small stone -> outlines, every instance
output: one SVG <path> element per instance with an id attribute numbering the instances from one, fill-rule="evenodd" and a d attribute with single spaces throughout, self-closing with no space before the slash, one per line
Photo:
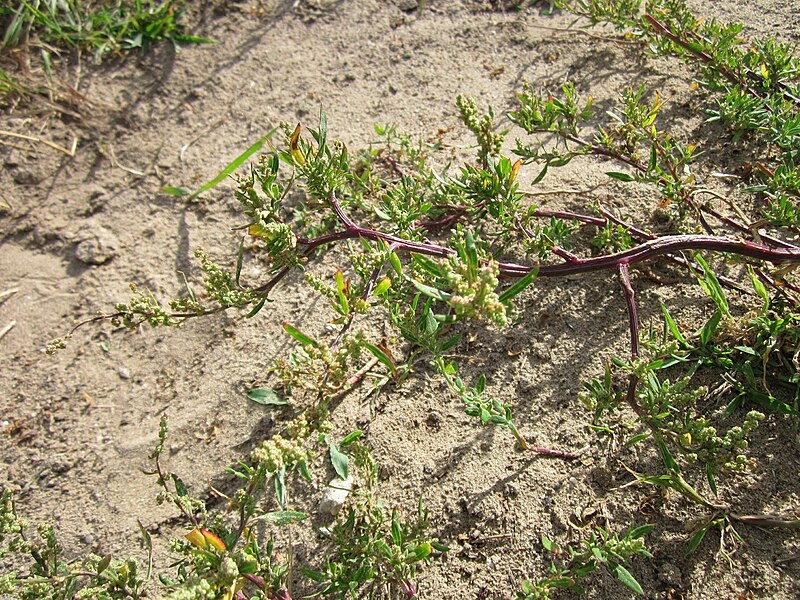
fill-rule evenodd
<path id="1" fill-rule="evenodd" d="M 515 498 L 519 496 L 519 488 L 513 483 L 508 482 L 504 487 L 503 491 L 504 497 L 511 498 Z"/>
<path id="2" fill-rule="evenodd" d="M 395 0 L 395 3 L 400 10 L 404 12 L 411 12 L 419 9 L 420 5 L 420 0 Z"/>
<path id="3" fill-rule="evenodd" d="M 338 477 L 331 480 L 323 495 L 322 499 L 319 506 L 319 512 L 327 514 L 331 516 L 336 516 L 347 499 L 353 488 L 353 480 L 352 476 L 348 476 L 348 478 L 344 480 Z"/>
<path id="4" fill-rule="evenodd" d="M 117 253 L 117 243 L 116 239 L 110 231 L 100 226 L 88 226 L 81 229 L 78 235 L 78 242 L 75 248 L 74 254 L 76 259 L 85 264 L 90 265 L 100 265 L 109 261 L 115 257 Z"/>
<path id="5" fill-rule="evenodd" d="M 677 566 L 670 562 L 663 562 L 659 568 L 658 579 L 665 584 L 679 589 L 682 585 L 682 575 Z"/>
<path id="6" fill-rule="evenodd" d="M 431 428 L 437 429 L 441 427 L 443 420 L 442 414 L 435 410 L 431 410 L 426 420 L 426 425 Z"/>
<path id="7" fill-rule="evenodd" d="M 129 380 L 131 376 L 129 369 L 125 367 L 117 367 L 116 371 L 119 377 L 124 380 Z"/>

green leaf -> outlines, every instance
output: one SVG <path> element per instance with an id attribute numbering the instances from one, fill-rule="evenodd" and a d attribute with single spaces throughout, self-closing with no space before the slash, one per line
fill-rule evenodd
<path id="1" fill-rule="evenodd" d="M 180 34 L 173 37 L 175 41 L 186 43 L 205 44 L 215 44 L 218 42 L 213 39 L 200 36 L 193 35 L 187 34 Z"/>
<path id="2" fill-rule="evenodd" d="M 238 570 L 240 574 L 253 574 L 257 572 L 259 565 L 257 561 L 242 561 L 238 566 Z"/>
<path id="3" fill-rule="evenodd" d="M 286 507 L 285 475 L 286 471 L 285 467 L 283 467 L 274 474 L 274 481 L 277 503 L 282 507 Z"/>
<path id="4" fill-rule="evenodd" d="M 698 277 L 698 282 L 707 294 L 717 306 L 724 316 L 731 316 L 729 309 L 728 303 L 721 285 L 714 272 L 700 254 L 696 254 L 695 261 L 703 267 L 704 277 Z"/>
<path id="5" fill-rule="evenodd" d="M 654 524 L 646 524 L 648 525 L 643 525 L 631 531 L 628 536 L 631 539 L 637 539 L 644 536 L 648 533 L 654 528 Z"/>
<path id="6" fill-rule="evenodd" d="M 402 264 L 396 252 L 391 252 L 389 255 L 389 261 L 396 274 L 401 277 L 403 273 L 402 270 Z"/>
<path id="7" fill-rule="evenodd" d="M 409 281 L 421 292 L 428 297 L 445 302 L 451 298 L 452 294 L 443 291 L 431 286 L 429 286 L 418 281 L 416 279 L 408 278 Z"/>
<path id="8" fill-rule="evenodd" d="M 319 152 L 321 153 L 326 143 L 328 127 L 327 129 L 327 116 L 323 108 L 320 106 L 319 123 L 319 135 L 318 142 L 320 147 Z"/>
<path id="9" fill-rule="evenodd" d="M 335 443 L 330 443 L 329 446 L 331 463 L 338 476 L 343 480 L 348 479 L 349 471 L 349 456 L 339 450 Z"/>
<path id="10" fill-rule="evenodd" d="M 549 552 L 557 552 L 561 550 L 561 549 L 557 543 L 551 541 L 546 535 L 542 534 L 542 547 Z"/>
<path id="11" fill-rule="evenodd" d="M 341 447 L 345 447 L 360 439 L 364 433 L 360 430 L 355 430 L 346 436 L 341 442 Z"/>
<path id="12" fill-rule="evenodd" d="M 304 575 L 313 581 L 319 583 L 323 583 L 328 581 L 328 575 L 323 572 L 310 569 L 305 567 L 301 567 L 301 570 Z"/>
<path id="13" fill-rule="evenodd" d="M 112 555 L 108 554 L 99 561 L 97 565 L 96 572 L 99 576 L 109 565 L 111 561 L 111 556 Z"/>
<path id="14" fill-rule="evenodd" d="M 176 492 L 179 497 L 183 497 L 188 496 L 188 491 L 183 481 L 176 475 L 172 473 L 172 479 L 176 489 Z"/>
<path id="15" fill-rule="evenodd" d="M 144 527 L 141 522 L 137 518 L 137 523 L 141 534 L 143 538 L 145 547 L 147 550 L 148 556 L 147 571 L 145 581 L 148 581 L 150 578 L 152 570 L 152 557 L 153 551 L 152 538 L 150 534 Z"/>
<path id="16" fill-rule="evenodd" d="M 237 287 L 239 286 L 240 278 L 241 271 L 243 263 L 243 247 L 245 238 L 243 237 L 240 243 L 237 259 L 237 262 L 235 274 L 235 283 Z"/>
<path id="17" fill-rule="evenodd" d="M 314 347 L 318 346 L 317 342 L 308 336 L 304 334 L 287 322 L 283 322 L 282 326 L 285 331 L 291 336 L 299 342 L 304 345 L 309 345 Z"/>
<path id="18" fill-rule="evenodd" d="M 675 322 L 671 316 L 666 306 L 662 302 L 661 307 L 665 322 L 674 339 L 680 343 L 685 346 L 689 346 L 685 338 L 680 331 Z"/>
<path id="19" fill-rule="evenodd" d="M 718 493 L 715 479 L 711 464 L 706 462 L 705 469 L 707 478 L 710 488 L 715 495 L 719 494 Z"/>
<path id="20" fill-rule="evenodd" d="M 163 186 L 162 191 L 170 195 L 178 197 L 187 196 L 191 194 L 191 192 L 185 188 L 172 186 Z"/>
<path id="21" fill-rule="evenodd" d="M 397 372 L 396 368 L 391 359 L 388 355 L 379 348 L 370 343 L 364 342 L 364 346 L 383 364 L 388 368 L 389 368 L 396 380 L 397 378 Z"/>
<path id="22" fill-rule="evenodd" d="M 246 315 L 246 318 L 251 318 L 258 314 L 265 304 L 268 299 L 264 298 L 254 305 L 252 310 Z"/>
<path id="23" fill-rule="evenodd" d="M 722 314 L 720 310 L 716 310 L 712 316 L 700 331 L 700 336 L 701 345 L 705 346 L 709 343 L 713 336 L 713 335 L 721 320 Z"/>
<path id="24" fill-rule="evenodd" d="M 657 444 L 662 457 L 662 459 L 666 467 L 671 471 L 680 473 L 680 468 L 662 440 L 657 440 Z"/>
<path id="25" fill-rule="evenodd" d="M 476 390 L 478 394 L 482 394 L 485 390 L 486 382 L 486 378 L 485 374 L 481 374 L 479 377 L 476 387 Z"/>
<path id="26" fill-rule="evenodd" d="M 306 460 L 302 460 L 297 463 L 297 467 L 298 471 L 303 478 L 310 482 L 312 479 Z"/>
<path id="27" fill-rule="evenodd" d="M 606 175 L 614 179 L 625 182 L 630 182 L 635 181 L 635 177 L 629 174 L 620 172 L 615 172 L 606 172 Z"/>
<path id="28" fill-rule="evenodd" d="M 637 435 L 633 437 L 624 444 L 625 448 L 631 447 L 637 443 L 646 439 L 652 435 L 649 433 L 643 433 Z"/>
<path id="29" fill-rule="evenodd" d="M 267 406 L 288 406 L 289 402 L 274 391 L 268 388 L 255 388 L 248 391 L 247 396 L 250 400 L 259 404 Z"/>
<path id="30" fill-rule="evenodd" d="M 752 267 L 748 265 L 748 272 L 752 283 L 756 292 L 763 302 L 762 312 L 767 310 L 769 308 L 770 300 L 768 291 L 762 282 L 755 273 Z"/>
<path id="31" fill-rule="evenodd" d="M 214 178 L 189 195 L 189 199 L 195 198 L 206 191 L 213 188 L 230 175 L 244 163 L 250 156 L 259 151 L 266 141 L 270 139 L 278 129 L 274 128 L 237 157 L 230 163 Z M 175 190 L 181 190 L 181 188 L 169 188 Z M 175 195 L 186 195 L 184 194 L 172 194 Z"/>
<path id="32" fill-rule="evenodd" d="M 254 518 L 257 520 L 262 520 L 276 525 L 281 526 L 305 520 L 309 515 L 301 512 L 289 510 L 280 510 L 263 514 Z"/>
<path id="33" fill-rule="evenodd" d="M 426 558 L 431 554 L 432 550 L 432 546 L 429 542 L 424 542 L 417 546 L 414 551 L 415 560 L 422 560 Z"/>
<path id="34" fill-rule="evenodd" d="M 693 553 L 697 549 L 704 538 L 708 530 L 708 526 L 706 525 L 698 530 L 692 537 L 687 547 L 686 554 L 689 555 Z"/>
<path id="35" fill-rule="evenodd" d="M 392 217 L 387 213 L 382 210 L 377 206 L 373 206 L 373 210 L 378 217 L 383 220 L 387 221 L 391 221 Z"/>
<path id="36" fill-rule="evenodd" d="M 735 349 L 743 353 L 754 356 L 760 356 L 758 352 L 754 349 L 752 347 L 746 346 L 738 345 L 733 347 L 735 348 Z"/>
<path id="37" fill-rule="evenodd" d="M 638 594 L 644 596 L 642 587 L 626 568 L 621 565 L 616 565 L 612 570 L 617 579 L 622 583 Z"/>
<path id="38" fill-rule="evenodd" d="M 440 346 L 439 351 L 443 353 L 447 352 L 458 344 L 461 338 L 461 334 L 454 334 Z"/>
<path id="39" fill-rule="evenodd" d="M 512 298 L 520 293 L 534 281 L 538 273 L 538 269 L 534 267 L 531 271 L 509 288 L 499 295 L 499 299 L 501 302 L 506 303 Z"/>

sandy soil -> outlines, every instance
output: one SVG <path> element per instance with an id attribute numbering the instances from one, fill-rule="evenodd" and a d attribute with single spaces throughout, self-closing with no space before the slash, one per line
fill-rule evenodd
<path id="1" fill-rule="evenodd" d="M 0 342 L 0 482 L 16 491 L 21 511 L 33 521 L 53 520 L 68 551 L 138 554 L 137 519 L 151 532 L 169 534 L 173 510 L 155 504 L 155 482 L 144 474 L 163 410 L 172 415 L 169 467 L 207 497 L 210 483 L 226 484 L 224 468 L 276 430 L 275 416 L 247 401 L 246 389 L 265 381 L 265 369 L 290 346 L 279 325 L 283 318 L 320 333 L 327 316 L 294 278 L 275 294 L 275 301 L 252 321 L 232 312 L 172 330 L 143 330 L 136 336 L 104 326 L 81 330 L 66 350 L 50 358 L 41 349 L 73 322 L 128 298 L 128 282 L 137 282 L 165 299 L 180 293 L 183 273 L 199 274 L 191 253 L 201 245 L 214 256 L 235 260 L 237 208 L 227 182 L 192 203 L 164 195 L 163 185 L 198 186 L 280 121 L 312 123 L 321 105 L 327 110 L 330 134 L 356 149 L 374 140 L 373 123 L 390 123 L 423 138 L 438 133 L 457 153 L 470 141 L 458 124 L 455 95 L 467 94 L 501 114 L 512 106 L 523 79 L 539 87 L 555 87 L 568 77 L 599 99 L 612 99 L 623 87 L 643 81 L 668 93 L 674 127 L 692 135 L 702 124 L 688 112 L 697 102 L 684 69 L 673 61 L 648 60 L 617 39 L 570 30 L 571 18 L 547 15 L 541 6 L 505 11 L 502 2 L 430 0 L 420 16 L 406 0 L 247 0 L 195 4 L 187 18 L 194 32 L 219 40 L 218 45 L 180 48 L 160 44 L 150 55 L 96 68 L 83 64 L 77 90 L 60 110 L 14 110 L 0 116 L 0 128 L 45 138 L 66 147 L 78 140 L 74 158 L 41 144 L 16 141 L 0 146 L 0 197 L 11 207 L 0 209 L 0 290 L 19 290 L 0 305 L 0 327 L 16 323 Z M 420 371 L 401 389 L 368 402 L 357 395 L 349 396 L 333 416 L 338 432 L 365 427 L 384 475 L 380 496 L 410 513 L 421 494 L 432 514 L 435 532 L 452 547 L 445 558 L 424 569 L 419 582 L 423 598 L 510 598 L 522 579 L 544 575 L 548 561 L 539 536 L 564 539 L 572 522 L 597 514 L 618 529 L 632 522 L 658 525 L 649 540 L 656 558 L 636 561 L 632 571 L 652 598 L 794 598 L 800 596 L 799 571 L 797 536 L 781 531 L 741 530 L 745 540 L 729 565 L 710 538 L 691 558 L 684 555 L 688 529 L 701 514 L 674 496 L 648 498 L 649 488 L 616 489 L 631 479 L 622 466 L 626 456 L 610 453 L 587 427 L 590 417 L 577 398 L 581 380 L 599 373 L 603 358 L 624 352 L 628 334 L 624 303 L 614 276 L 603 274 L 543 282 L 525 298 L 522 321 L 500 335 L 478 331 L 461 359 L 477 372 L 487 372 L 493 394 L 513 403 L 522 432 L 538 444 L 573 450 L 589 446 L 579 462 L 547 460 L 518 452 L 505 431 L 478 427 L 444 386 Z M 772 418 L 757 439 L 761 470 L 735 488 L 744 511 L 785 513 L 798 510 L 797 439 L 789 423 Z M 653 197 L 607 183 L 602 167 L 580 162 L 556 174 L 538 189 L 586 191 L 543 196 L 546 207 L 581 208 L 593 197 L 645 221 L 654 207 Z M 692 2 L 699 13 L 747 22 L 749 29 L 798 42 L 800 15 L 788 0 Z M 657 314 L 660 300 L 689 322 L 704 306 L 688 284 L 664 287 L 637 275 L 643 322 Z M 591 581 L 591 597 L 628 597 L 622 586 L 602 574 Z M 321 558 L 313 531 L 298 548 L 298 560 L 313 565 Z M 319 458 L 319 476 L 302 502 L 312 511 L 322 491 L 325 470 Z M 76 87 L 75 65 L 61 73 L 63 86 Z M 257 281 L 263 268 L 253 262 L 243 275 Z M 312 591 L 298 582 L 295 596 Z"/>

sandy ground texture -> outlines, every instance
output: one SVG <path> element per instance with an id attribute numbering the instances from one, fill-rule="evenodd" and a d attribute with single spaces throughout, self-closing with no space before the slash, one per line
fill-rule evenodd
<path id="1" fill-rule="evenodd" d="M 290 279 L 255 320 L 231 312 L 170 330 L 117 331 L 107 324 L 81 330 L 66 349 L 52 358 L 41 352 L 48 340 L 67 332 L 73 319 L 88 317 L 128 298 L 130 281 L 149 288 L 162 299 L 181 293 L 184 273 L 199 276 L 192 252 L 199 246 L 232 265 L 240 220 L 229 182 L 188 203 L 160 191 L 167 184 L 193 188 L 217 174 L 230 160 L 281 121 L 313 123 L 320 106 L 327 110 L 330 135 L 357 149 L 374 140 L 373 124 L 386 122 L 423 139 L 437 136 L 457 154 L 470 142 L 460 126 L 454 96 L 464 94 L 504 115 L 524 81 L 552 89 L 567 78 L 598 99 L 613 99 L 623 87 L 645 81 L 672 97 L 669 109 L 674 126 L 690 135 L 702 126 L 687 72 L 675 61 L 647 59 L 610 32 L 577 32 L 566 15 L 549 16 L 541 5 L 512 11 L 500 1 L 429 0 L 422 15 L 409 0 L 233 0 L 194 4 L 185 19 L 195 33 L 218 39 L 219 44 L 175 49 L 164 43 L 147 55 L 99 67 L 64 67 L 58 107 L 14 110 L 0 115 L 0 129 L 47 139 L 67 148 L 77 139 L 73 158 L 43 144 L 2 138 L 0 158 L 0 291 L 18 290 L 0 303 L 0 328 L 15 324 L 0 340 L 0 482 L 16 491 L 20 511 L 34 522 L 52 520 L 69 553 L 143 554 L 137 542 L 137 520 L 158 537 L 173 534 L 174 510 L 155 504 L 155 481 L 144 474 L 163 410 L 172 416 L 167 465 L 202 496 L 209 497 L 211 484 L 228 485 L 224 469 L 277 429 L 275 415 L 247 401 L 246 390 L 266 381 L 266 369 L 291 346 L 279 323 L 285 319 L 321 336 L 327 315 L 320 300 L 305 295 L 299 278 Z M 580 461 L 543 459 L 517 451 L 507 432 L 477 425 L 442 384 L 421 369 L 400 389 L 369 400 L 351 394 L 332 416 L 338 433 L 364 428 L 382 470 L 381 497 L 411 514 L 421 494 L 432 515 L 433 531 L 452 548 L 419 576 L 420 598 L 512 598 L 522 580 L 542 576 L 550 563 L 539 536 L 566 540 L 573 525 L 606 518 L 611 530 L 651 521 L 658 527 L 647 539 L 656 557 L 635 561 L 631 570 L 651 598 L 794 598 L 800 596 L 800 542 L 792 532 L 742 528 L 743 542 L 728 563 L 712 536 L 688 559 L 684 548 L 698 511 L 676 496 L 651 496 L 652 489 L 629 487 L 624 454 L 610 452 L 587 427 L 590 417 L 577 398 L 581 381 L 600 373 L 603 358 L 625 352 L 628 332 L 623 298 L 613 274 L 598 274 L 542 283 L 524 297 L 522 322 L 499 334 L 475 329 L 459 360 L 488 375 L 491 392 L 514 405 L 521 431 L 537 444 L 584 452 Z M 747 512 L 794 512 L 798 507 L 797 439 L 791 423 L 773 418 L 756 439 L 760 469 L 733 489 Z M 609 184 L 602 167 L 577 162 L 542 183 L 543 205 L 549 208 L 582 208 L 594 197 L 642 222 L 653 212 L 653 196 Z M 798 42 L 800 15 L 790 0 L 691 2 L 699 13 L 745 22 L 749 30 Z M 665 300 L 687 322 L 706 306 L 691 285 L 660 286 L 639 273 L 635 280 L 645 323 Z M 599 574 L 590 581 L 590 597 L 621 598 L 630 594 L 608 575 Z M 315 480 L 298 508 L 314 511 L 329 473 L 319 456 Z M 297 562 L 318 566 L 321 546 L 311 531 L 297 547 Z M 265 276 L 264 266 L 252 260 L 242 274 L 253 281 Z M 314 590 L 297 579 L 296 598 Z"/>

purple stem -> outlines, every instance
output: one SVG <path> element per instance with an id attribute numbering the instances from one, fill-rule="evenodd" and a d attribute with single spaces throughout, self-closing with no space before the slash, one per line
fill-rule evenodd
<path id="1" fill-rule="evenodd" d="M 639 357 L 639 324 L 637 306 L 635 300 L 635 293 L 632 287 L 630 277 L 629 268 L 627 263 L 621 263 L 619 266 L 619 272 L 622 286 L 625 293 L 626 306 L 629 318 L 629 323 L 631 342 L 631 360 L 634 361 Z M 635 398 L 636 389 L 639 377 L 634 374 L 630 374 L 627 396 L 627 401 L 641 417 L 642 412 Z"/>
<path id="2" fill-rule="evenodd" d="M 573 257 L 565 263 L 540 265 L 522 265 L 511 263 L 500 263 L 499 268 L 501 274 L 507 277 L 522 277 L 537 268 L 539 277 L 563 276 L 600 270 L 638 263 L 663 255 L 685 250 L 726 252 L 773 263 L 800 262 L 800 247 L 776 248 L 755 242 L 702 234 L 664 236 L 649 240 L 633 248 L 605 256 L 586 258 Z M 320 246 L 348 239 L 362 238 L 368 240 L 380 240 L 408 252 L 443 257 L 454 255 L 455 250 L 435 244 L 410 240 L 358 226 L 344 213 L 333 194 L 330 199 L 332 208 L 346 227 L 344 231 L 327 234 L 311 240 L 298 239 L 298 244 L 305 246 L 302 255 L 307 255 Z"/>

